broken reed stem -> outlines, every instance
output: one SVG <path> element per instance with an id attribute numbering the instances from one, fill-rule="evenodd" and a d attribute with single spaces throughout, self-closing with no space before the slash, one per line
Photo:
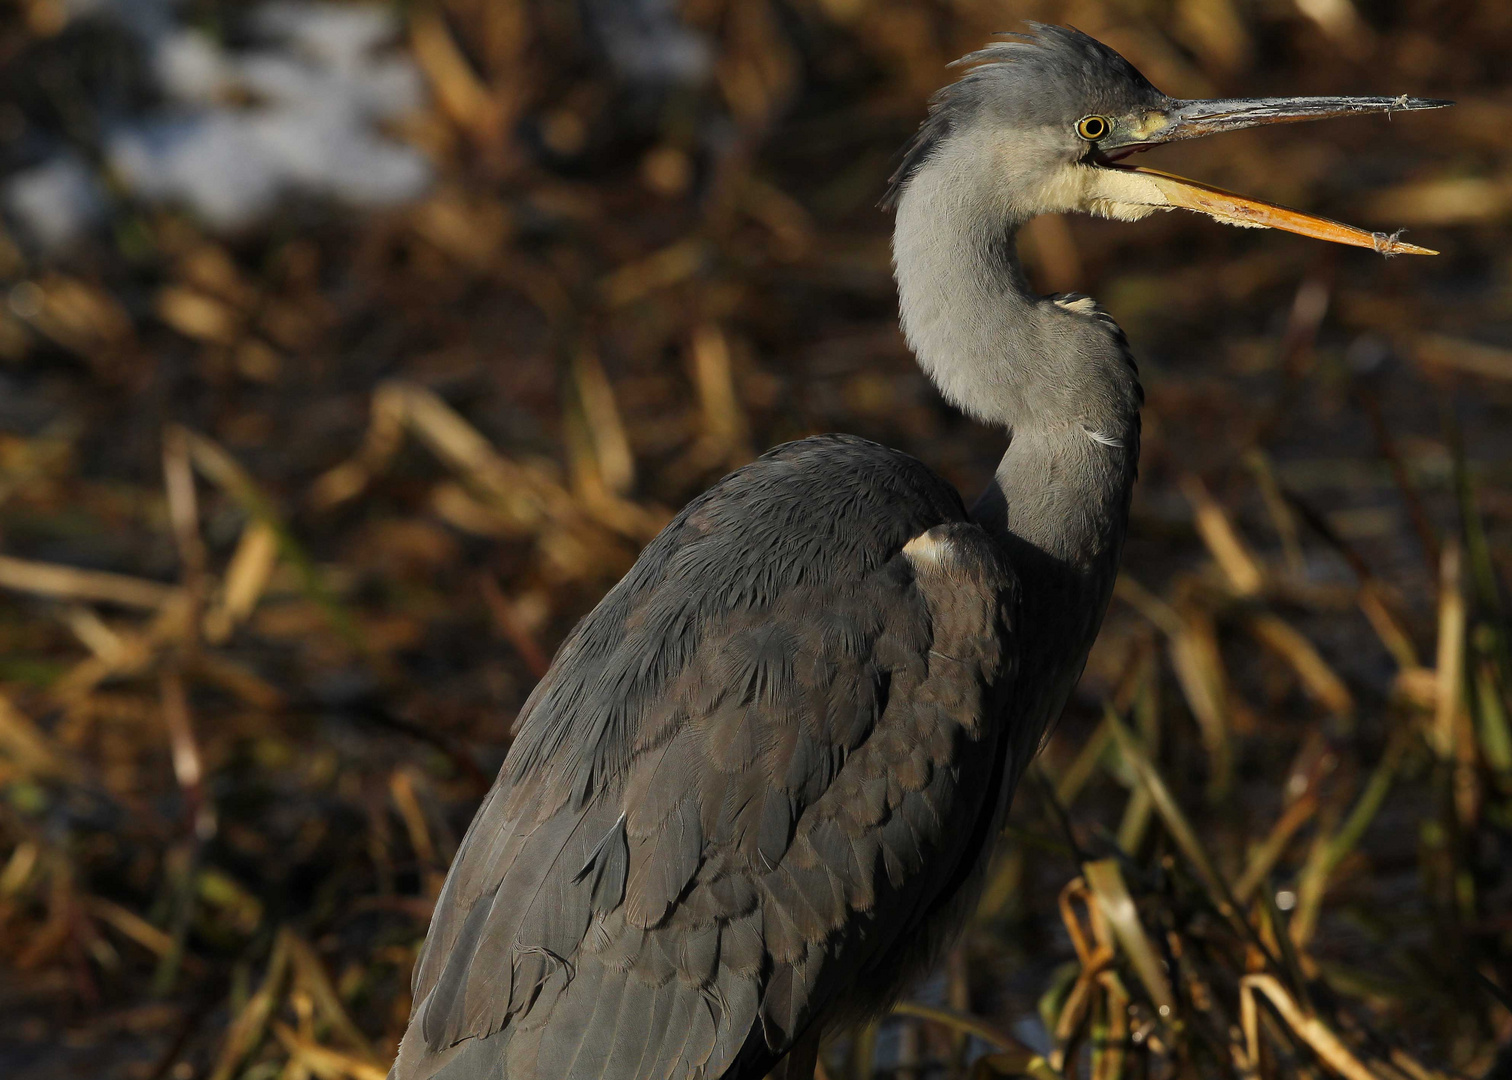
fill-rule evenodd
<path id="1" fill-rule="evenodd" d="M 1412 670 L 1419 666 L 1416 648 L 1410 636 L 1387 605 L 1384 586 L 1374 580 L 1361 581 L 1357 599 L 1358 604 L 1378 638 L 1402 670 Z"/>
<path id="2" fill-rule="evenodd" d="M 1072 805 L 1087 783 L 1095 774 L 1112 737 L 1106 724 L 1100 724 L 1070 764 L 1055 781 L 1055 796 L 1060 805 L 1068 807 Z"/>
<path id="3" fill-rule="evenodd" d="M 1346 684 L 1321 655 L 1309 639 L 1279 616 L 1271 612 L 1256 612 L 1249 620 L 1250 629 L 1257 639 L 1289 663 L 1308 695 L 1339 719 L 1349 719 L 1354 713 L 1354 699 Z"/>
<path id="4" fill-rule="evenodd" d="M 749 426 L 736 384 L 729 338 L 719 324 L 710 322 L 699 325 L 694 331 L 690 348 L 694 378 L 699 397 L 705 436 L 715 443 L 730 466 L 743 464 L 754 456 L 750 445 Z"/>
<path id="5" fill-rule="evenodd" d="M 910 1017 L 941 1025 L 952 1031 L 976 1037 L 1002 1051 L 1021 1053 L 1031 1056 L 1038 1056 L 1028 1045 L 1004 1030 L 974 1016 L 954 1009 L 911 1001 L 902 1001 L 893 1006 L 892 1013 L 899 1016 Z"/>
<path id="6" fill-rule="evenodd" d="M 609 493 L 619 497 L 627 496 L 635 485 L 635 462 L 611 382 L 597 353 L 585 340 L 574 352 L 570 365 L 572 380 L 590 439 L 599 478 Z"/>
<path id="7" fill-rule="evenodd" d="M 1109 859 L 1083 864 L 1083 871 L 1088 887 L 1102 914 L 1155 1004 L 1162 1019 L 1173 1020 L 1176 1001 L 1159 955 L 1146 933 L 1116 861 Z"/>
<path id="8" fill-rule="evenodd" d="M 227 452 L 212 440 L 183 428 L 175 428 L 185 441 L 192 462 L 206 478 L 226 492 L 252 518 L 263 523 L 276 536 L 280 553 L 298 572 L 306 594 L 325 612 L 333 627 L 352 647 L 362 653 L 369 645 L 341 603 L 326 587 L 313 561 L 287 527 L 273 503 L 262 491 L 250 474 Z"/>
<path id="9" fill-rule="evenodd" d="M 74 776 L 77 771 L 75 765 L 67 759 L 50 738 L 29 716 L 19 710 L 5 693 L 0 692 L 0 759 L 6 759 L 24 775 L 38 778 Z"/>
<path id="10" fill-rule="evenodd" d="M 178 587 L 131 576 L 39 562 L 0 555 L 0 587 L 49 598 L 111 604 L 126 607 L 152 610 L 160 608 L 179 592 Z"/>
<path id="11" fill-rule="evenodd" d="M 1296 517 L 1284 498 L 1269 456 L 1257 446 L 1246 451 L 1244 459 L 1254 477 L 1272 523 L 1281 542 L 1287 568 L 1299 581 L 1303 578 L 1306 568 Z"/>
<path id="12" fill-rule="evenodd" d="M 1290 1029 L 1334 1071 L 1348 1080 L 1382 1080 L 1358 1059 L 1335 1033 L 1317 1017 L 1306 1014 L 1275 977 L 1267 974 L 1246 975 L 1240 982 L 1241 998 L 1241 1025 L 1244 1032 L 1250 1068 L 1257 1068 L 1260 1058 L 1259 1021 L 1257 995 L 1263 994 Z"/>
<path id="13" fill-rule="evenodd" d="M 486 571 L 480 573 L 478 579 L 481 593 L 496 629 L 513 646 L 533 678 L 538 680 L 546 674 L 550 661 L 530 630 L 520 618 L 514 604 L 502 592 L 494 575 Z"/>
<path id="14" fill-rule="evenodd" d="M 1181 610 L 1182 630 L 1170 643 L 1169 656 L 1177 680 L 1198 727 L 1211 762 L 1211 770 L 1207 792 L 1209 800 L 1216 802 L 1226 797 L 1232 788 L 1234 759 L 1228 685 L 1214 620 L 1210 613 L 1194 605 L 1187 605 Z"/>
<path id="15" fill-rule="evenodd" d="M 1210 890 L 1220 912 L 1231 920 L 1239 918 L 1237 908 L 1229 897 L 1226 883 L 1211 862 L 1195 833 L 1163 779 L 1136 740 L 1110 708 L 1105 711 L 1105 721 L 1113 733 L 1122 753 L 1150 794 L 1155 807 L 1176 842 Z"/>
<path id="16" fill-rule="evenodd" d="M 1447 759 L 1454 756 L 1459 713 L 1463 707 L 1466 623 L 1466 605 L 1463 591 L 1461 551 L 1458 544 L 1452 541 L 1444 546 L 1440 564 L 1439 585 L 1438 638 L 1436 662 L 1437 690 L 1432 742 L 1440 756 Z"/>
<path id="17" fill-rule="evenodd" d="M 198 504 L 186 433 L 182 428 L 171 426 L 164 433 L 162 459 L 166 495 L 171 525 L 182 566 L 183 583 L 191 594 L 202 599 L 207 563 L 206 549 L 200 533 Z"/>
<path id="18" fill-rule="evenodd" d="M 195 889 L 203 847 L 216 834 L 216 814 L 205 787 L 203 758 L 194 734 L 188 699 L 177 659 L 164 665 L 160 678 L 160 697 L 165 725 L 168 731 L 173 769 L 182 794 L 189 839 L 164 855 L 163 864 L 171 895 L 170 928 L 171 949 L 160 955 L 153 981 L 154 993 L 161 996 L 171 991 L 182 963 L 195 905 Z"/>
<path id="19" fill-rule="evenodd" d="M 269 583 L 276 565 L 278 554 L 278 538 L 276 533 L 265 521 L 250 519 L 243 527 L 240 538 L 226 569 L 224 580 L 215 603 L 203 618 L 203 633 L 212 644 L 224 644 L 236 627 L 251 616 Z"/>
<path id="20" fill-rule="evenodd" d="M 1169 643 L 1169 658 L 1179 686 L 1196 721 L 1212 763 L 1208 795 L 1213 800 L 1223 798 L 1231 784 L 1233 762 L 1227 684 L 1215 626 L 1209 613 L 1189 603 L 1179 610 L 1158 597 L 1126 574 L 1121 574 L 1115 584 L 1115 595 L 1131 605 L 1167 636 Z"/>
<path id="21" fill-rule="evenodd" d="M 1191 505 L 1198 533 L 1235 593 L 1242 597 L 1257 597 L 1265 587 L 1265 575 L 1260 563 L 1240 536 L 1225 510 L 1213 499 L 1200 479 L 1192 473 L 1181 477 L 1181 488 Z"/>
<path id="22" fill-rule="evenodd" d="M 1206 889 L 1209 901 L 1239 937 L 1251 944 L 1272 965 L 1275 960 L 1244 916 L 1226 880 L 1215 868 L 1192 827 L 1154 764 L 1145 753 L 1135 736 L 1130 733 L 1111 709 L 1105 706 L 1105 716 L 1126 759 L 1149 791 L 1154 806 L 1172 837 L 1189 861 Z"/>
<path id="23" fill-rule="evenodd" d="M 1160 711 L 1159 668 L 1152 642 L 1143 663 L 1143 671 L 1137 685 L 1133 706 L 1139 735 L 1149 755 L 1158 755 L 1160 747 Z M 1131 791 L 1117 834 L 1117 841 L 1121 850 L 1133 857 L 1141 845 L 1154 809 L 1152 797 L 1146 786 L 1136 783 Z"/>
<path id="24" fill-rule="evenodd" d="M 172 763 L 175 777 L 184 796 L 186 812 L 192 834 L 202 842 L 213 837 L 215 830 L 214 808 L 206 796 L 203 759 L 194 733 L 188 698 L 181 672 L 176 663 L 165 664 L 160 677 L 160 688 L 163 716 L 169 737 Z"/>
<path id="25" fill-rule="evenodd" d="M 1474 688 L 1478 723 L 1477 735 L 1482 753 L 1490 770 L 1501 777 L 1504 789 L 1512 790 L 1512 741 L 1512 717 L 1508 716 L 1507 699 L 1500 678 L 1500 668 L 1494 658 L 1483 657 L 1476 668 Z"/>
<path id="26" fill-rule="evenodd" d="M 1318 810 L 1318 799 L 1309 791 L 1286 808 L 1265 839 L 1253 852 L 1240 878 L 1234 885 L 1235 900 L 1241 905 L 1246 905 L 1255 891 L 1264 881 L 1284 853 L 1291 840 Z"/>
<path id="27" fill-rule="evenodd" d="M 1331 836 L 1318 836 L 1299 882 L 1297 910 L 1291 921 L 1291 938 L 1298 949 L 1305 949 L 1314 933 L 1330 876 L 1356 847 L 1383 804 L 1393 782 L 1408 741 L 1406 730 L 1400 728 L 1392 734 L 1382 758 L 1373 771 L 1367 784 L 1342 824 Z"/>

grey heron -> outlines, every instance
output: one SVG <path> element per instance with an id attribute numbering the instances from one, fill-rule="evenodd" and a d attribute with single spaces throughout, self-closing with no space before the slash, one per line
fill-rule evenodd
<path id="1" fill-rule="evenodd" d="M 950 403 L 1005 432 L 1009 443 L 987 491 L 968 509 L 954 489 L 911 456 L 858 438 L 834 434 L 783 445 L 727 477 L 684 509 L 568 638 L 520 714 L 516 738 L 453 863 L 415 971 L 413 1012 L 391 1075 L 396 1080 L 753 1080 L 773 1072 L 812 1076 L 819 1032 L 881 1011 L 941 954 L 970 909 L 1018 779 L 1078 679 L 1112 593 L 1137 465 L 1142 391 L 1124 333 L 1091 298 L 1033 293 L 1015 254 L 1015 231 L 1038 213 L 1080 211 L 1126 220 L 1181 206 L 1233 224 L 1278 228 L 1391 253 L 1431 253 L 1412 245 L 1124 162 L 1129 154 L 1158 144 L 1265 124 L 1439 107 L 1448 103 L 1414 98 L 1328 97 L 1190 101 L 1167 98 L 1117 53 L 1077 30 L 1039 25 L 973 53 L 966 74 L 938 94 L 890 185 L 901 326 L 922 367 Z"/>

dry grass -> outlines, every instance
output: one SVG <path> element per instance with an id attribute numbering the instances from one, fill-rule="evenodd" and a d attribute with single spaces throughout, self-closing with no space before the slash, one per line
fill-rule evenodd
<path id="1" fill-rule="evenodd" d="M 892 158 L 951 59 L 1022 17 L 1069 21 L 1106 39 L 1174 95 L 1311 91 L 1417 93 L 1461 99 L 1453 113 L 1258 133 L 1163 154 L 1172 169 L 1374 227 L 1413 225 L 1444 256 L 1409 263 L 1171 216 L 1129 227 L 1085 220 L 1038 222 L 1023 242 L 1037 284 L 1097 294 L 1131 333 L 1149 392 L 1143 467 L 1123 580 L 1080 692 L 1022 793 L 973 930 L 936 979 L 885 1023 L 843 1036 L 828 1052 L 828 1076 L 1376 1077 L 1508 1076 L 1512 1063 L 1512 656 L 1505 585 L 1512 532 L 1511 98 L 1505 80 L 1512 12 L 1501 4 L 1078 0 L 686 0 L 686 18 L 717 45 L 708 85 L 659 94 L 615 84 L 566 3 L 450 0 L 410 6 L 407 44 L 431 83 L 431 106 L 402 132 L 436 160 L 439 184 L 419 206 L 361 216 L 308 205 L 234 239 L 210 235 L 184 216 L 118 201 L 110 234 L 64 260 L 43 263 L 0 234 L 0 562 L 0 1074 L 21 1077 L 379 1078 L 408 1011 L 408 975 L 448 859 L 507 744 L 510 721 L 557 644 L 679 504 L 763 447 L 820 430 L 850 430 L 912 451 L 969 491 L 988 477 L 1002 440 L 950 413 L 917 374 L 895 329 L 884 216 L 873 208 Z M 89 145 L 90 64 L 100 60 L 44 0 L 0 13 L 0 59 L 23 124 Z"/>

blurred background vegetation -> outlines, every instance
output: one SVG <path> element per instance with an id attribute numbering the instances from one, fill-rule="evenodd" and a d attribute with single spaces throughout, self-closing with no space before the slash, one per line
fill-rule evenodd
<path id="1" fill-rule="evenodd" d="M 1440 258 L 1395 260 L 1171 214 L 1134 225 L 1041 218 L 1020 239 L 1035 284 L 1096 294 L 1130 333 L 1148 391 L 1147 434 L 1123 581 L 1080 690 L 1022 793 L 971 933 L 900 1015 L 835 1042 L 828 1076 L 1351 1077 L 1512 1076 L 1512 657 L 1505 586 L 1512 558 L 1512 5 L 1486 0 L 454 0 L 386 6 L 197 0 L 11 0 L 0 14 L 0 1076 L 381 1079 L 409 1008 L 408 976 L 449 857 L 508 745 L 513 716 L 559 642 L 682 502 L 765 447 L 814 432 L 846 430 L 910 450 L 970 494 L 991 474 L 1003 440 L 948 410 L 916 370 L 896 329 L 882 184 L 950 60 L 1030 18 L 1074 24 L 1117 47 L 1169 94 L 1408 93 L 1459 99 L 1451 112 L 1260 131 L 1162 150 L 1154 165 L 1373 228 L 1407 227 Z"/>

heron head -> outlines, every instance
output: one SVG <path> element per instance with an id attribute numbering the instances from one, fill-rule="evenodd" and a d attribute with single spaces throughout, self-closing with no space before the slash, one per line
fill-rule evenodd
<path id="1" fill-rule="evenodd" d="M 1408 97 L 1311 97 L 1181 100 L 1165 96 L 1120 54 L 1077 30 L 1034 23 L 1029 34 L 1008 34 L 958 62 L 969 69 L 963 77 L 940 92 L 892 179 L 886 203 L 895 202 L 925 165 L 985 173 L 1011 219 L 1049 212 L 1085 212 L 1122 220 L 1135 220 L 1157 210 L 1190 209 L 1231 225 L 1275 228 L 1391 254 L 1434 254 L 1389 234 L 1365 231 L 1127 162 L 1129 155 L 1166 143 L 1250 127 L 1368 113 L 1388 113 L 1445 107 L 1452 102 Z"/>

